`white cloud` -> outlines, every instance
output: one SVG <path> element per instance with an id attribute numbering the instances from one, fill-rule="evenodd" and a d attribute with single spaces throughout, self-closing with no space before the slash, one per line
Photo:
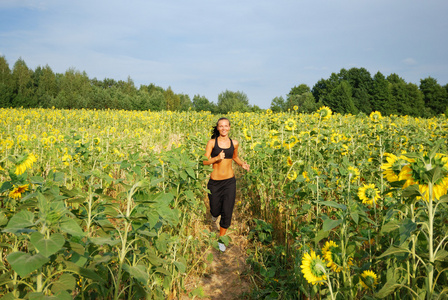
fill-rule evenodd
<path id="1" fill-rule="evenodd" d="M 401 61 L 403 62 L 403 63 L 407 65 L 416 65 L 417 63 L 417 61 L 413 58 L 407 58 Z"/>

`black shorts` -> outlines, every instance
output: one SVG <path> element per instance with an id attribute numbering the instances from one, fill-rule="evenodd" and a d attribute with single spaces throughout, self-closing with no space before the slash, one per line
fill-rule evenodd
<path id="1" fill-rule="evenodd" d="M 210 179 L 208 183 L 207 187 L 210 191 L 209 198 L 211 215 L 216 218 L 221 214 L 220 227 L 227 229 L 231 223 L 232 215 L 235 202 L 236 192 L 236 181 L 235 177 L 223 180 L 216 180 Z"/>

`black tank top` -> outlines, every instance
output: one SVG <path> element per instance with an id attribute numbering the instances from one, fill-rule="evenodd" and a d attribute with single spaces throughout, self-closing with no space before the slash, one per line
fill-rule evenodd
<path id="1" fill-rule="evenodd" d="M 218 156 L 221 151 L 224 151 L 225 157 L 225 159 L 233 159 L 234 147 L 232 140 L 230 138 L 230 143 L 231 143 L 229 148 L 223 149 L 219 147 L 217 138 L 215 138 L 215 144 L 213 149 L 211 153 L 211 156 L 212 158 Z"/>

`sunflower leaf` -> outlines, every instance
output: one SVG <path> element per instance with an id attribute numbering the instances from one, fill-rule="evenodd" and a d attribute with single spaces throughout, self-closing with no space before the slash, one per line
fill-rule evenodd
<path id="1" fill-rule="evenodd" d="M 397 288 L 401 286 L 401 285 L 396 283 L 394 280 L 389 280 L 391 281 L 387 281 L 385 285 L 382 287 L 380 291 L 378 291 L 375 295 L 376 298 L 384 298 L 392 293 Z"/>
<path id="2" fill-rule="evenodd" d="M 378 259 L 391 255 L 393 255 L 401 253 L 408 253 L 409 251 L 410 250 L 400 247 L 391 246 L 390 248 L 386 250 L 383 254 L 377 257 L 377 259 Z"/>

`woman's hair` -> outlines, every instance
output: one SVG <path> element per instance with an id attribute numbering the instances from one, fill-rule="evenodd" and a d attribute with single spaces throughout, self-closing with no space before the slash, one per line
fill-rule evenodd
<path id="1" fill-rule="evenodd" d="M 229 123 L 230 126 L 230 122 L 228 118 L 223 117 L 219 119 L 218 120 L 216 124 L 217 125 L 212 128 L 212 134 L 211 139 L 214 139 L 220 136 L 220 134 L 218 130 L 218 125 L 219 121 L 223 120 L 227 120 Z"/>

